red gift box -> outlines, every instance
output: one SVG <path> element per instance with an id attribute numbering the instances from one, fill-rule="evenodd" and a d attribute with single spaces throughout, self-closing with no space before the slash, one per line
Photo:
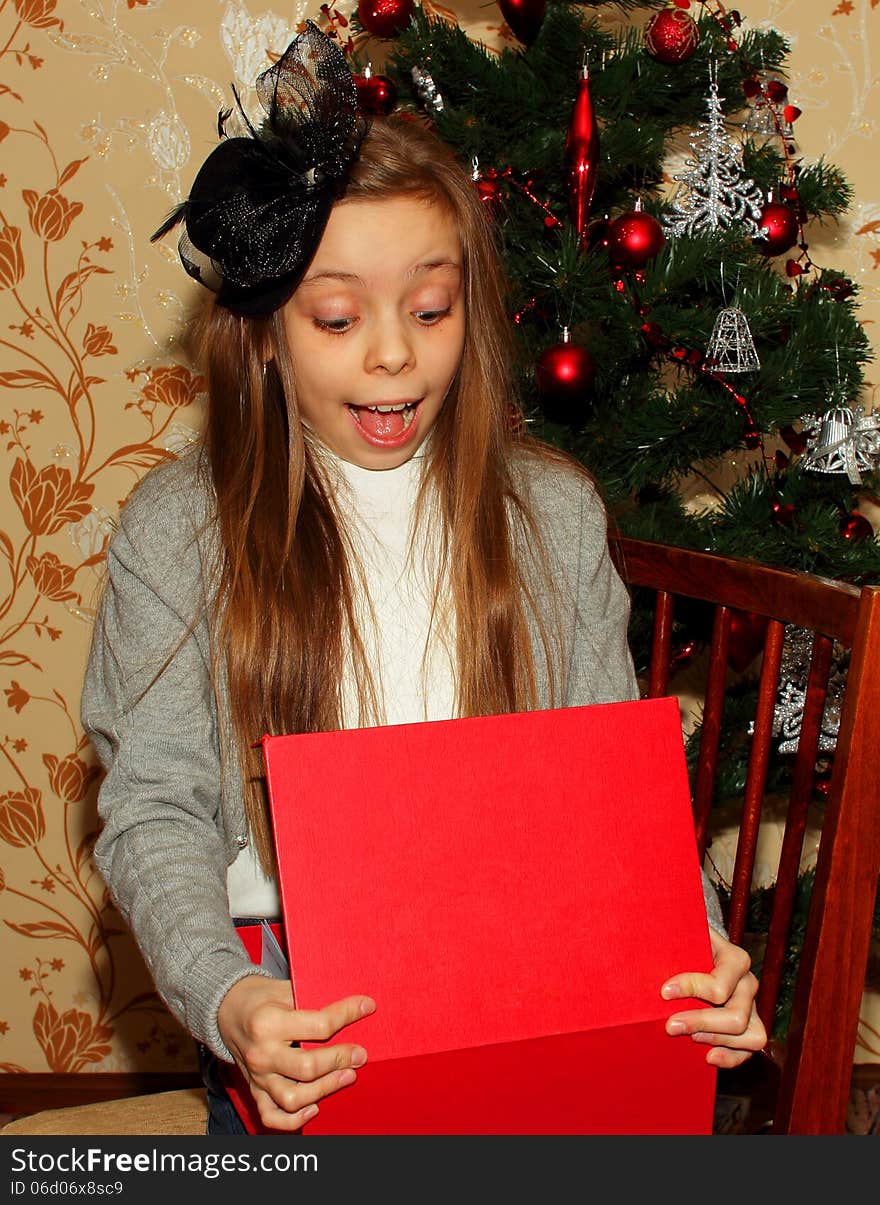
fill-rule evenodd
<path id="1" fill-rule="evenodd" d="M 705 1062 L 706 1047 L 665 1033 L 665 1019 L 694 1002 L 663 1002 L 659 987 L 675 972 L 710 970 L 712 965 L 677 701 L 668 699 L 268 738 L 263 743 L 295 1004 L 310 1009 L 358 992 L 374 997 L 378 1010 L 338 1036 L 363 1045 L 370 1055 L 355 1084 L 324 1099 L 304 1134 L 709 1134 L 712 1126 L 716 1071 Z"/>

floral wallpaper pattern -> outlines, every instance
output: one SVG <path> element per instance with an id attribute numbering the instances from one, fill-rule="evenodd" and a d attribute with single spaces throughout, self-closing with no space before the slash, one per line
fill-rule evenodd
<path id="1" fill-rule="evenodd" d="M 253 80 L 305 17 L 319 14 L 315 0 L 266 5 L 252 0 L 0 0 L 0 767 L 0 939 L 5 982 L 0 1005 L 0 1072 L 179 1070 L 194 1063 L 191 1044 L 164 1010 L 94 867 L 96 765 L 78 722 L 79 691 L 106 546 L 120 504 L 143 472 L 187 446 L 199 428 L 203 380 L 188 367 L 179 339 L 194 294 L 171 245 L 151 245 L 148 237 L 186 190 L 197 167 L 213 144 L 216 116 L 235 82 L 248 105 Z M 852 213 L 842 227 L 810 232 L 812 257 L 846 269 L 859 281 L 869 333 L 880 314 L 880 182 L 870 152 L 880 111 L 874 61 L 880 54 L 879 0 L 753 0 L 744 18 L 778 27 L 793 43 L 791 95 L 802 110 L 798 144 L 811 159 L 824 155 L 843 166 L 857 194 Z M 495 6 L 461 0 L 441 10 L 496 48 L 512 38 Z M 859 1061 L 880 1060 L 880 1032 L 869 1017 L 860 1034 Z"/>

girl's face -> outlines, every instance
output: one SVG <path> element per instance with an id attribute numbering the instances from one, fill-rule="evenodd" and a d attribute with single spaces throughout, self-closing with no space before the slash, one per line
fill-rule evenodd
<path id="1" fill-rule="evenodd" d="M 455 224 L 444 208 L 413 198 L 400 197 L 392 200 L 337 203 L 306 276 L 285 307 L 285 324 L 302 420 L 341 458 L 367 469 L 389 469 L 407 462 L 427 439 L 440 411 L 462 357 L 465 327 L 461 247 Z"/>

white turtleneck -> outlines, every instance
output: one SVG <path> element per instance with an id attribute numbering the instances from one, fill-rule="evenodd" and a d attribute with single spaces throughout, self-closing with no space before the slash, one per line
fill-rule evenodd
<path id="1" fill-rule="evenodd" d="M 337 482 L 339 508 L 345 518 L 363 569 L 368 600 L 359 598 L 359 624 L 387 725 L 451 718 L 455 714 L 454 641 L 430 623 L 433 588 L 433 557 L 431 547 L 411 548 L 411 523 L 424 459 L 420 454 L 394 470 L 368 470 L 335 457 L 326 456 L 327 471 Z M 277 882 L 264 876 L 251 844 L 246 846 L 226 873 L 231 915 L 236 916 L 280 916 Z M 343 684 L 343 710 L 345 727 L 358 726 L 355 685 L 350 665 Z"/>

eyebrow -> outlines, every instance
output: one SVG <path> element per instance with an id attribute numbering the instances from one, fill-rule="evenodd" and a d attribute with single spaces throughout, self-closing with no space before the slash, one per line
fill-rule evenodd
<path id="1" fill-rule="evenodd" d="M 356 274 L 338 270 L 327 270 L 307 277 L 301 283 L 301 287 L 315 283 L 329 280 L 357 284 L 365 287 L 363 280 Z M 405 279 L 409 280 L 417 275 L 438 269 L 445 268 L 461 271 L 461 265 L 458 261 L 445 258 L 441 259 L 424 261 L 414 266 L 406 275 Z"/>

